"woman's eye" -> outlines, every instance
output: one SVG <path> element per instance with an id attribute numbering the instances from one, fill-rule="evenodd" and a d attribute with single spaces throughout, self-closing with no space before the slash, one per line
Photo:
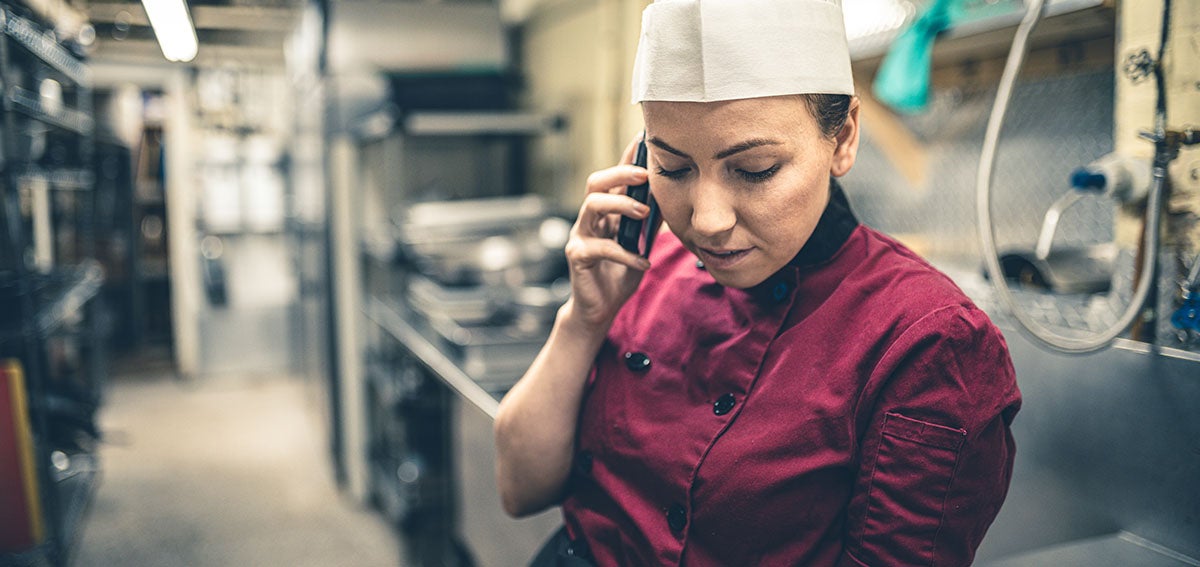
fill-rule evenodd
<path id="1" fill-rule="evenodd" d="M 740 169 L 736 170 L 738 174 L 748 181 L 753 182 L 762 182 L 767 180 L 774 176 L 780 169 L 780 165 L 777 164 L 769 168 L 758 171 L 748 171 Z"/>
<path id="2" fill-rule="evenodd" d="M 660 166 L 656 171 L 658 175 L 671 179 L 679 179 L 686 175 L 691 170 L 688 167 L 672 170 L 665 169 Z"/>

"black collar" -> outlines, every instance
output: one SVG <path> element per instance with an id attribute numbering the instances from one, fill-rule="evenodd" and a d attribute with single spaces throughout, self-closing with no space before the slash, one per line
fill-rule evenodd
<path id="1" fill-rule="evenodd" d="M 800 267 L 816 265 L 827 261 L 839 250 L 859 224 L 840 185 L 834 178 L 830 179 L 830 196 L 828 204 L 809 239 L 789 264 Z"/>

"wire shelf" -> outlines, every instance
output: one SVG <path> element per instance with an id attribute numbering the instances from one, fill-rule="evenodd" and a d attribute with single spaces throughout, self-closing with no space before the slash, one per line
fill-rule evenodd
<path id="1" fill-rule="evenodd" d="M 33 55 L 56 70 L 79 86 L 90 87 L 91 80 L 90 69 L 57 43 L 49 32 L 44 32 L 34 23 L 6 9 L 0 9 L 0 25 L 5 33 Z"/>
<path id="2" fill-rule="evenodd" d="M 94 120 L 88 113 L 66 107 L 54 109 L 48 108 L 42 101 L 40 96 L 20 87 L 14 86 L 9 89 L 9 99 L 12 105 L 13 109 L 35 120 L 81 135 L 90 135 L 94 125 Z"/>

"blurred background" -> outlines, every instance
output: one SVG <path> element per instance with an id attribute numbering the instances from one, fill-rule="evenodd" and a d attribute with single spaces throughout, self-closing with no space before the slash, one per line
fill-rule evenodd
<path id="1" fill-rule="evenodd" d="M 523 565 L 561 522 L 556 509 L 519 521 L 504 516 L 494 487 L 491 424 L 499 400 L 532 360 L 569 290 L 562 251 L 589 172 L 612 164 L 641 127 L 640 109 L 628 103 L 643 0 L 6 0 L 0 3 L 0 189 L 0 565 Z M 1046 0 L 1002 121 L 988 121 L 1026 5 L 1022 0 L 842 0 L 865 128 L 858 163 L 842 182 L 861 221 L 897 237 L 946 272 L 1002 327 L 1009 342 L 1026 402 L 1013 427 L 1020 451 L 1008 500 L 978 553 L 979 565 L 1200 566 L 1200 222 L 1200 159 L 1192 126 L 1200 124 L 1200 3 L 1196 0 Z M 981 150 L 996 141 L 994 171 L 978 182 Z M 999 252 L 980 250 L 982 217 Z M 1160 200 L 1161 223 L 1146 230 Z"/>

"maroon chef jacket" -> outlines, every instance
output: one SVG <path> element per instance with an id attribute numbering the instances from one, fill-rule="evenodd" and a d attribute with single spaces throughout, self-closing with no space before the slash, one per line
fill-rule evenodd
<path id="1" fill-rule="evenodd" d="M 795 260 L 755 288 L 743 290 L 718 285 L 671 233 L 661 235 L 640 288 L 620 311 L 597 357 L 587 386 L 579 423 L 576 458 L 562 510 L 573 550 L 588 554 L 600 565 L 685 565 L 942 566 L 968 565 L 1007 493 L 1015 451 L 1009 425 L 1021 402 L 1005 340 L 989 320 L 948 278 L 898 242 L 857 223 L 840 188 L 832 182 L 830 202 L 812 236 Z"/>

